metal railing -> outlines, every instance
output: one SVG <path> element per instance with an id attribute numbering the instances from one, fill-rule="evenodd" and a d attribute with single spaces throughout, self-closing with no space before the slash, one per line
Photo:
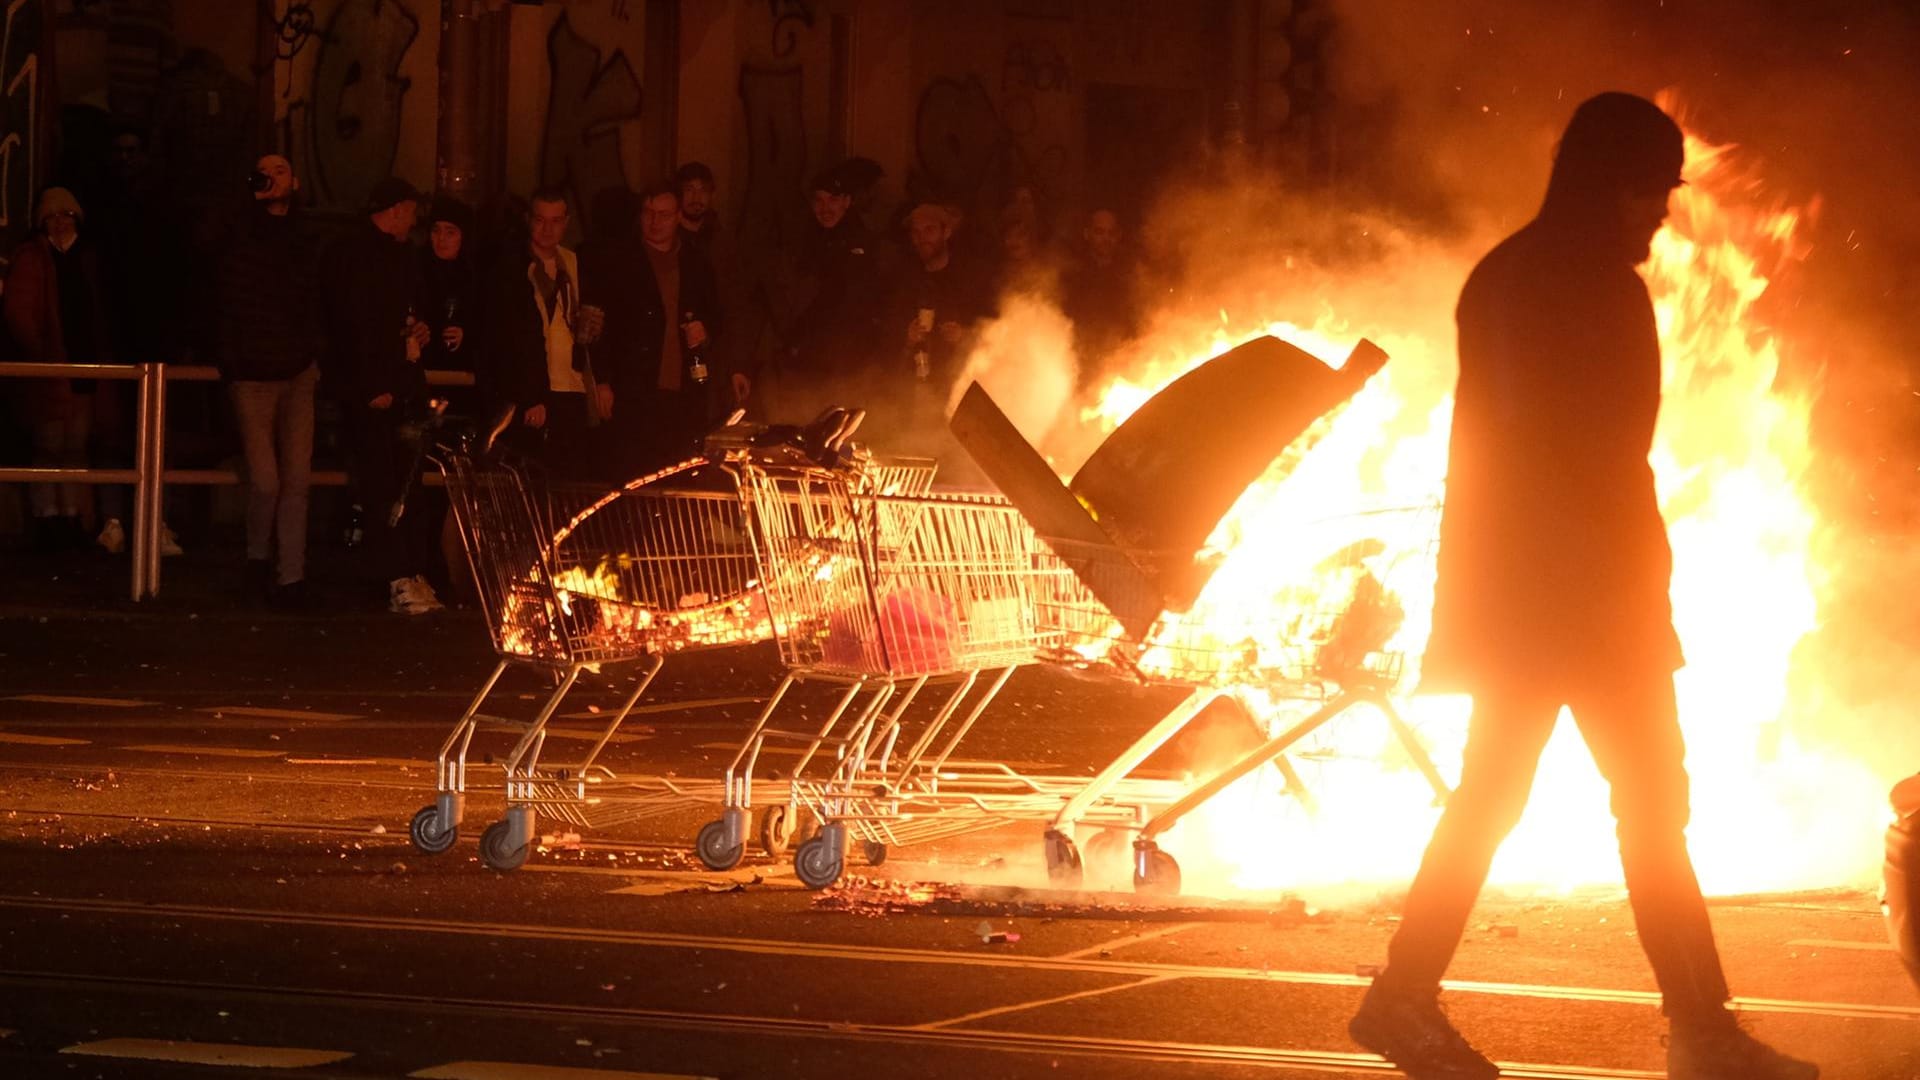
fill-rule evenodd
<path id="1" fill-rule="evenodd" d="M 132 470 L 90 467 L 0 467 L 0 483 L 128 484 L 134 487 L 133 522 L 128 544 L 132 562 L 131 597 L 137 601 L 156 596 L 160 586 L 163 493 L 166 484 L 238 484 L 242 477 L 232 470 L 170 470 L 165 468 L 166 382 L 171 381 L 219 381 L 218 368 L 205 365 L 171 365 L 161 362 L 130 364 L 89 364 L 38 362 L 0 362 L 0 378 L 44 378 L 136 380 L 135 459 Z M 429 369 L 425 373 L 429 386 L 473 386 L 475 377 L 469 372 Z M 347 482 L 345 471 L 327 470 L 312 473 L 314 486 L 341 486 Z"/>

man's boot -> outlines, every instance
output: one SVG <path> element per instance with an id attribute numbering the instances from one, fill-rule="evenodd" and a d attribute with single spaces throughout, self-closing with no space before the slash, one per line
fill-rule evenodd
<path id="1" fill-rule="evenodd" d="M 1673 1019 L 1668 1040 L 1668 1080 L 1818 1080 L 1818 1065 L 1783 1055 L 1755 1038 L 1741 1027 L 1732 1013 L 1723 1011 L 1698 1020 Z"/>
<path id="2" fill-rule="evenodd" d="M 1494 1080 L 1500 1069 L 1471 1046 L 1446 1017 L 1438 1004 L 1437 995 L 1397 990 L 1375 980 L 1349 1025 L 1350 1036 L 1360 1045 L 1388 1059 L 1414 1080 Z"/>

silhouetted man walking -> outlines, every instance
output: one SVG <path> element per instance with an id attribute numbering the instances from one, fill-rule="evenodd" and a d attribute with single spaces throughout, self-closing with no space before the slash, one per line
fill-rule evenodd
<path id="1" fill-rule="evenodd" d="M 1460 778 L 1414 880 L 1386 965 L 1349 1026 L 1354 1039 L 1419 1078 L 1492 1078 L 1499 1071 L 1457 1033 L 1438 1008 L 1438 989 L 1496 850 L 1524 810 L 1541 753 L 1562 705 L 1570 707 L 1610 789 L 1629 901 L 1671 1024 L 1667 1064 L 1672 1080 L 1813 1080 L 1817 1067 L 1779 1054 L 1745 1033 L 1725 1007 L 1729 995 L 1686 843 L 1689 794 L 1672 674 L 1683 662 L 1669 603 L 1671 555 L 1648 460 L 1660 401 L 1661 357 L 1649 292 L 1635 270 L 1663 220 L 1684 159 L 1682 132 L 1656 105 L 1635 96 L 1608 92 L 1580 105 L 1562 138 L 1541 213 L 1480 261 L 1463 290 L 1457 313 L 1460 361 L 1433 623 L 1423 674 L 1425 688 L 1472 693 L 1474 709 Z"/>

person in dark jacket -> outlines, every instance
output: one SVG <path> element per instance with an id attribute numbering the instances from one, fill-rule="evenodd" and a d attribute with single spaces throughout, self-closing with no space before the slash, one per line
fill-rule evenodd
<path id="1" fill-rule="evenodd" d="M 59 363 L 109 363 L 113 358 L 101 268 L 94 246 L 81 237 L 82 208 L 66 188 L 52 187 L 43 192 L 36 207 L 37 232 L 14 252 L 4 294 L 4 320 L 20 355 L 31 361 Z M 35 465 L 86 467 L 95 384 L 92 380 L 38 379 L 28 385 Z M 84 484 L 37 484 L 30 487 L 36 547 L 49 548 L 79 545 L 84 537 L 83 515 L 91 510 L 92 494 Z"/>
<path id="2" fill-rule="evenodd" d="M 367 198 L 364 221 L 329 248 L 322 270 L 329 343 L 328 386 L 344 409 L 355 499 L 362 517 L 367 556 L 386 587 L 389 610 L 399 614 L 422 615 L 442 607 L 425 577 L 438 550 L 430 514 L 406 512 L 395 526 L 391 513 L 417 460 L 417 431 L 410 422 L 425 403 L 424 353 L 431 339 L 430 326 L 415 309 L 421 295 L 419 258 L 409 242 L 417 217 L 418 194 L 405 182 L 391 177 L 376 184 Z"/>
<path id="3" fill-rule="evenodd" d="M 586 294 L 608 313 L 603 343 L 595 348 L 596 369 L 602 369 L 601 356 L 618 359 L 604 367 L 616 401 L 607 429 L 605 452 L 625 475 L 640 474 L 690 457 L 714 413 L 744 400 L 749 388 L 743 375 L 720 369 L 713 346 L 720 315 L 716 281 L 709 265 L 682 237 L 678 191 L 672 183 L 648 185 L 639 195 L 639 240 L 622 242 L 611 237 L 581 258 L 588 278 Z"/>
<path id="4" fill-rule="evenodd" d="M 1488 254 L 1469 276 L 1458 305 L 1459 365 L 1432 632 L 1423 666 L 1424 688 L 1472 693 L 1474 706 L 1461 774 L 1411 888 L 1388 960 L 1349 1027 L 1354 1039 L 1416 1076 L 1495 1077 L 1499 1071 L 1455 1032 L 1437 1005 L 1438 989 L 1497 847 L 1523 813 L 1539 758 L 1563 705 L 1570 707 L 1611 791 L 1623 868 L 1640 941 L 1652 965 L 1670 1024 L 1667 1074 L 1675 1080 L 1812 1080 L 1818 1068 L 1775 1052 L 1743 1031 L 1725 1006 L 1730 997 L 1685 839 L 1689 793 L 1672 673 L 1683 661 L 1668 602 L 1671 555 L 1648 459 L 1660 403 L 1661 355 L 1648 289 L 1635 271 L 1666 215 L 1670 191 L 1682 183 L 1683 135 L 1651 101 L 1611 92 L 1581 104 L 1563 135 L 1539 216 Z"/>
<path id="5" fill-rule="evenodd" d="M 310 602 L 305 583 L 305 556 L 316 387 L 324 341 L 319 317 L 316 248 L 296 209 L 299 181 L 286 157 L 274 153 L 258 159 L 252 199 L 234 221 L 217 256 L 215 343 L 218 365 L 228 386 L 244 448 L 248 486 L 246 545 L 249 585 L 280 607 L 304 607 Z"/>
<path id="6" fill-rule="evenodd" d="M 782 391 L 804 395 L 804 384 L 839 386 L 862 379 L 871 372 L 880 341 L 880 317 L 885 302 L 878 265 L 878 246 L 861 217 L 850 212 L 853 198 L 840 169 L 821 172 L 813 181 L 810 205 L 813 223 L 803 237 L 794 267 L 807 296 L 789 333 L 790 357 L 783 373 L 790 385 Z"/>
<path id="7" fill-rule="evenodd" d="M 1088 214 L 1076 258 L 1062 274 L 1060 290 L 1062 311 L 1073 321 L 1075 348 L 1079 363 L 1080 385 L 1085 387 L 1102 371 L 1107 356 L 1137 332 L 1134 300 L 1134 266 L 1125 253 L 1124 235 L 1117 212 L 1098 207 Z"/>
<path id="8" fill-rule="evenodd" d="M 477 316 L 479 279 L 470 239 L 474 233 L 475 216 L 470 208 L 454 196 L 442 195 L 435 198 L 428 219 L 428 244 L 420 253 L 420 299 L 416 306 L 417 318 L 427 324 L 428 334 L 421 361 L 428 369 L 475 371 L 473 357 L 482 347 L 473 339 Z"/>
<path id="9" fill-rule="evenodd" d="M 490 410 L 505 408 L 514 410 L 514 441 L 536 451 L 555 476 L 605 478 L 617 471 L 596 459 L 590 433 L 621 406 L 615 395 L 616 373 L 603 380 L 593 373 L 619 361 L 618 351 L 594 350 L 605 322 L 605 314 L 582 302 L 582 270 L 577 253 L 561 244 L 572 218 L 566 191 L 553 187 L 536 190 L 528 200 L 526 245 L 488 268 L 481 285 L 481 327 L 484 349 L 478 356 L 482 398 Z"/>

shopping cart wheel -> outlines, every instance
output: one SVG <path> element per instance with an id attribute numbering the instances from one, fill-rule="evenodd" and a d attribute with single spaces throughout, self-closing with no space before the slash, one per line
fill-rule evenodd
<path id="1" fill-rule="evenodd" d="M 482 833 L 480 839 L 480 852 L 482 860 L 487 866 L 500 871 L 511 871 L 523 865 L 528 859 L 530 844 L 523 842 L 516 847 L 510 848 L 512 832 L 511 824 L 504 819 L 489 825 Z"/>
<path id="2" fill-rule="evenodd" d="M 1130 843 L 1124 831 L 1116 828 L 1103 828 L 1090 837 L 1085 846 L 1084 863 L 1095 867 L 1097 877 L 1101 868 L 1116 868 L 1120 864 L 1124 864 L 1130 852 Z"/>
<path id="3" fill-rule="evenodd" d="M 735 842 L 729 847 L 727 822 L 723 819 L 709 822 L 700 829 L 696 838 L 696 853 L 701 862 L 710 869 L 718 871 L 730 870 L 739 864 L 744 854 L 744 844 Z"/>
<path id="4" fill-rule="evenodd" d="M 1181 887 L 1181 873 L 1175 858 L 1148 841 L 1137 846 L 1133 881 L 1136 892 L 1150 895 L 1169 896 L 1177 895 Z"/>
<path id="5" fill-rule="evenodd" d="M 762 814 L 759 829 L 759 838 L 764 851 L 768 854 L 777 857 L 785 854 L 792 844 L 797 829 L 798 815 L 794 808 L 787 805 L 774 804 L 766 807 Z"/>
<path id="6" fill-rule="evenodd" d="M 1048 829 L 1044 835 L 1044 850 L 1049 880 L 1052 885 L 1059 888 L 1076 889 L 1082 884 L 1083 870 L 1081 856 L 1072 839 L 1057 829 Z"/>
<path id="7" fill-rule="evenodd" d="M 811 889 L 826 889 L 835 883 L 842 875 L 844 868 L 844 856 L 838 844 L 828 835 L 819 835 L 799 845 L 795 855 L 795 871 L 801 882 Z"/>
<path id="8" fill-rule="evenodd" d="M 888 856 L 888 847 L 884 842 L 871 840 L 867 840 L 862 842 L 862 851 L 864 859 L 867 865 L 876 867 L 884 864 Z"/>
<path id="9" fill-rule="evenodd" d="M 418 811 L 411 820 L 409 830 L 410 839 L 418 850 L 426 854 L 440 854 L 450 849 L 458 839 L 458 826 L 441 824 L 438 804 L 429 804 Z"/>

